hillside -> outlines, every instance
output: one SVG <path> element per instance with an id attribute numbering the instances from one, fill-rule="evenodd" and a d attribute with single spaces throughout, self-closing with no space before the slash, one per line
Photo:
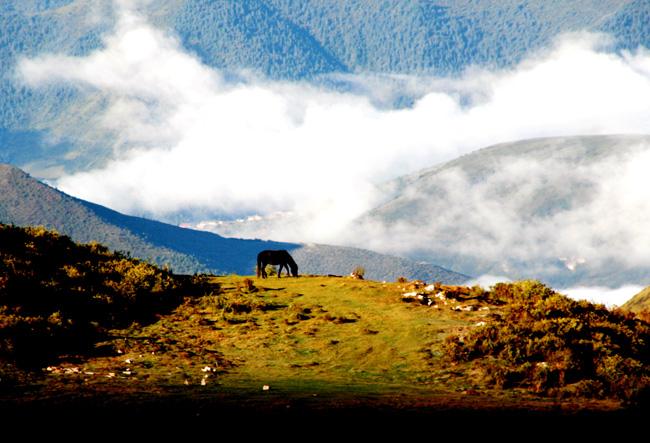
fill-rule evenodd
<path id="1" fill-rule="evenodd" d="M 648 286 L 634 296 L 624 304 L 620 307 L 622 308 L 638 314 L 639 313 L 645 310 L 650 311 L 650 286 Z"/>
<path id="2" fill-rule="evenodd" d="M 0 168 L 0 183 L 4 193 L 0 198 L 0 222 L 20 226 L 41 226 L 68 236 L 75 241 L 83 243 L 98 242 L 106 245 L 112 250 L 127 252 L 136 257 L 152 261 L 162 266 L 168 266 L 178 273 L 192 273 L 199 272 L 220 274 L 248 270 L 252 273 L 255 265 L 255 257 L 259 250 L 281 245 L 269 242 L 229 240 L 218 236 L 183 229 L 154 221 L 125 216 L 104 207 L 70 197 L 32 178 L 18 169 L 3 164 Z"/>
<path id="3" fill-rule="evenodd" d="M 181 297 L 193 293 L 185 277 L 175 275 L 146 262 L 118 253 L 113 253 L 100 243 L 77 244 L 68 237 L 40 228 L 23 228 L 0 224 L 0 267 L 2 278 L 0 290 L 0 360 L 13 363 L 20 367 L 33 368 L 71 352 L 85 350 L 105 338 L 107 330 L 126 326 L 136 322 L 149 322 L 158 313 L 166 312 L 178 304 Z"/>
<path id="4" fill-rule="evenodd" d="M 348 0 L 332 3 L 325 0 L 300 1 L 296 0 L 270 0 L 269 2 L 321 42 L 351 71 L 411 74 L 433 73 L 437 74 L 458 73 L 472 65 L 503 68 L 516 64 L 529 52 L 548 46 L 558 34 L 583 30 L 609 32 L 618 37 L 620 48 L 635 48 L 640 44 L 647 47 L 650 43 L 650 35 L 646 25 L 650 14 L 647 1 L 599 1 L 586 3 L 572 2 L 471 1 L 467 0 L 410 1 L 386 0 L 375 2 Z"/>
<path id="5" fill-rule="evenodd" d="M 347 275 L 357 266 L 366 267 L 368 278 L 394 281 L 400 277 L 457 284 L 467 281 L 469 277 L 436 266 L 353 248 L 345 248 L 323 245 L 303 245 L 268 241 L 227 238 L 211 233 L 182 228 L 150 220 L 124 215 L 101 206 L 73 198 L 44 184 L 18 169 L 8 165 L 0 165 L 0 188 L 4 191 L 0 197 L 0 223 L 22 226 L 41 226 L 68 236 L 78 243 L 98 242 L 107 246 L 112 250 L 121 251 L 172 269 L 175 273 L 187 274 L 200 273 L 252 275 L 255 271 L 257 252 L 266 249 L 288 249 L 299 264 L 301 273 Z"/>
<path id="6" fill-rule="evenodd" d="M 620 136 L 562 137 L 519 141 L 487 147 L 449 162 L 417 172 L 386 185 L 388 189 L 394 189 L 394 198 L 358 221 L 360 234 L 368 227 L 383 229 L 384 238 L 393 238 L 392 244 L 373 244 L 373 250 L 402 254 L 411 258 L 432 261 L 470 275 L 505 275 L 512 279 L 539 279 L 556 287 L 568 287 L 578 285 L 615 287 L 628 283 L 646 285 L 649 267 L 641 250 L 637 251 L 637 243 L 644 235 L 640 226 L 624 222 L 628 219 L 634 220 L 642 214 L 645 200 L 639 184 L 643 174 L 634 167 L 644 162 L 650 145 L 650 136 L 640 135 Z M 624 194 L 627 202 L 638 202 L 631 213 L 620 201 Z"/>
<path id="7" fill-rule="evenodd" d="M 306 276 L 295 278 L 256 280 L 240 276 L 178 276 L 135 259 L 108 252 L 101 244 L 79 245 L 62 236 L 41 229 L 0 227 L 3 278 L 0 290 L 0 410 L 7 421 L 37 415 L 43 425 L 71 418 L 85 422 L 168 420 L 186 429 L 200 423 L 249 424 L 253 415 L 257 424 L 283 419 L 326 420 L 393 419 L 390 423 L 403 430 L 403 419 L 440 419 L 496 425 L 515 416 L 539 426 L 540 420 L 563 420 L 578 427 L 583 436 L 591 420 L 628 420 L 647 408 L 650 324 L 625 311 L 568 299 L 536 281 L 501 283 L 491 288 L 429 287 L 416 282 L 383 283 L 346 277 Z"/>

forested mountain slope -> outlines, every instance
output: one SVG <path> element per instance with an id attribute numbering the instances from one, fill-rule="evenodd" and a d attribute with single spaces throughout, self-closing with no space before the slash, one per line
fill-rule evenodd
<path id="1" fill-rule="evenodd" d="M 296 0 L 268 0 L 279 10 L 316 36 L 318 41 L 324 42 L 351 71 L 360 71 L 406 73 L 457 73 L 471 65 L 503 67 L 519 62 L 529 51 L 545 47 L 559 34 L 586 30 L 608 32 L 621 37 L 618 43 L 621 48 L 633 48 L 650 43 L 650 34 L 647 26 L 650 14 L 647 1 L 615 1 L 569 2 L 546 1 L 524 2 L 517 0 L 500 1 L 442 0 L 433 1 L 419 0 L 402 1 L 398 0 L 369 1 L 347 0 L 336 2 L 317 0 L 303 2 Z"/>
<path id="2" fill-rule="evenodd" d="M 323 0 L 250 0 L 246 2 L 199 0 L 190 2 L 177 0 L 143 1 L 137 9 L 153 23 L 178 35 L 185 47 L 196 52 L 206 64 L 220 68 L 253 69 L 268 75 L 295 79 L 325 72 L 356 71 L 406 73 L 459 71 L 472 64 L 506 66 L 521 59 L 529 50 L 546 46 L 560 33 L 584 31 L 608 32 L 617 38 L 619 48 L 633 49 L 650 43 L 648 0 L 596 0 L 588 2 L 550 1 L 523 2 L 519 0 L 496 1 L 446 0 L 343 0 L 335 2 Z M 0 7 L 3 34 L 0 43 L 3 60 L 11 60 L 11 54 L 31 55 L 41 51 L 54 51 L 69 54 L 84 54 L 101 46 L 101 35 L 115 23 L 117 5 L 109 0 L 94 1 L 64 0 L 42 2 L 16 1 L 5 1 Z"/>

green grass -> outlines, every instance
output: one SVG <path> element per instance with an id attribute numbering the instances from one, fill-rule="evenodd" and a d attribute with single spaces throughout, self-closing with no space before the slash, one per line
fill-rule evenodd
<path id="1" fill-rule="evenodd" d="M 49 368 L 23 379 L 16 378 L 0 400 L 0 409 L 49 407 L 55 401 L 67 407 L 89 405 L 140 410 L 165 406 L 179 414 L 197 414 L 201 411 L 242 412 L 315 411 L 371 410 L 376 411 L 485 410 L 534 410 L 538 411 L 617 410 L 621 404 L 611 400 L 557 399 L 541 398 L 521 389 L 497 389 L 484 383 L 485 375 L 478 366 L 467 362 L 451 362 L 444 357 L 445 338 L 452 334 L 465 334 L 487 317 L 486 311 L 461 312 L 403 301 L 404 284 L 375 282 L 341 277 L 302 276 L 298 278 L 270 278 L 265 280 L 239 276 L 206 278 L 203 296 L 189 296 L 172 312 L 147 325 L 134 324 L 127 328 L 112 330 L 107 339 L 85 354 L 63 356 Z M 485 304 L 475 300 L 467 303 Z"/>
<path id="2" fill-rule="evenodd" d="M 233 358 L 249 363 L 236 372 L 247 378 L 265 380 L 291 378 L 295 376 L 327 380 L 344 379 L 377 383 L 412 382 L 430 377 L 429 364 L 422 350 L 442 340 L 425 326 L 432 321 L 430 311 L 402 303 L 395 286 L 341 278 L 312 277 L 296 279 L 270 279 L 258 284 L 260 291 L 251 296 L 252 301 L 262 300 L 281 308 L 264 312 L 253 311 L 244 322 L 214 332 L 222 346 Z M 202 314 L 214 315 L 208 310 Z"/>

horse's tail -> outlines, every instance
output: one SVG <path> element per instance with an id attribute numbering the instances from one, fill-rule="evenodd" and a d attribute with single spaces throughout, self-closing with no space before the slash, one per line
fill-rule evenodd
<path id="1" fill-rule="evenodd" d="M 257 273 L 257 278 L 261 278 L 260 277 L 263 271 L 263 262 L 264 252 L 266 251 L 261 251 L 257 256 L 257 265 L 256 269 Z"/>

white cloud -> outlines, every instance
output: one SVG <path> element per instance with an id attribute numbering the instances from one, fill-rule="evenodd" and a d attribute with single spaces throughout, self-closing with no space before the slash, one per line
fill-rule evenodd
<path id="1" fill-rule="evenodd" d="M 511 282 L 510 278 L 506 276 L 498 276 L 486 274 L 476 278 L 470 280 L 464 283 L 465 286 L 471 287 L 476 285 L 481 287 L 485 289 L 488 289 L 498 283 L 502 283 Z"/>
<path id="2" fill-rule="evenodd" d="M 594 303 L 602 304 L 609 308 L 619 307 L 639 293 L 644 288 L 640 286 L 631 285 L 627 285 L 619 288 L 613 288 L 595 287 L 591 288 L 587 287 L 581 287 L 571 288 L 564 290 L 557 290 L 557 292 L 567 295 L 570 298 L 577 300 L 585 300 Z"/>

